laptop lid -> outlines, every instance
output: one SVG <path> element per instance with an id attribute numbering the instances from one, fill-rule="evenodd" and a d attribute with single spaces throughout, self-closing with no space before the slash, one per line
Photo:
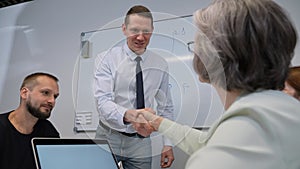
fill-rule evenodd
<path id="1" fill-rule="evenodd" d="M 32 138 L 32 145 L 37 169 L 119 169 L 116 159 L 109 144 L 107 140 L 87 139 L 70 139 L 48 138 Z"/>

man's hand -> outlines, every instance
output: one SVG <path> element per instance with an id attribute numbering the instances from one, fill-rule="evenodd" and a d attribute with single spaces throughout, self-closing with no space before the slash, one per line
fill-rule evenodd
<path id="1" fill-rule="evenodd" d="M 173 149 L 172 151 L 172 146 L 164 146 L 162 151 L 161 158 L 161 168 L 167 168 L 171 166 L 174 160 Z"/>
<path id="2" fill-rule="evenodd" d="M 153 131 L 153 129 L 148 122 L 143 116 L 143 115 L 139 113 L 146 110 L 143 109 L 138 109 L 140 110 L 128 110 L 125 112 L 124 119 L 124 123 L 131 123 L 136 131 L 141 135 L 145 137 L 149 136 Z"/>
<path id="3" fill-rule="evenodd" d="M 124 115 L 124 119 L 123 120 L 125 124 L 128 123 L 130 123 L 136 121 L 137 115 L 138 117 L 138 111 L 136 110 L 127 110 Z"/>
<path id="4" fill-rule="evenodd" d="M 145 120 L 143 116 L 144 115 L 139 114 L 138 117 L 137 117 L 135 122 L 132 122 L 134 129 L 141 135 L 145 137 L 149 136 L 154 130 L 153 129 L 148 122 L 148 121 Z"/>

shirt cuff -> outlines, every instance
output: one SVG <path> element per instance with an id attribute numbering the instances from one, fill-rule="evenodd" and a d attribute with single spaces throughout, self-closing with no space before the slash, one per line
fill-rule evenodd
<path id="1" fill-rule="evenodd" d="M 125 121 L 123 120 L 125 115 L 125 113 L 127 110 L 127 109 L 121 106 L 118 106 L 118 112 L 120 112 L 120 114 L 121 118 L 118 118 L 118 123 L 122 125 L 129 125 L 123 122 Z"/>

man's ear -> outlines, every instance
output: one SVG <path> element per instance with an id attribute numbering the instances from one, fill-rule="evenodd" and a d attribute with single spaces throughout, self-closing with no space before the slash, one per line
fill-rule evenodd
<path id="1" fill-rule="evenodd" d="M 22 87 L 20 91 L 20 97 L 23 99 L 27 98 L 29 90 L 28 88 L 24 87 Z"/>
<path id="2" fill-rule="evenodd" d="M 127 35 L 126 32 L 126 26 L 124 22 L 122 25 L 122 31 L 125 36 Z"/>

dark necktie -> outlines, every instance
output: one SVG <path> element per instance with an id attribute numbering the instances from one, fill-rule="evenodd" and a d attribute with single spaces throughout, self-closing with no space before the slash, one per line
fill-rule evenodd
<path id="1" fill-rule="evenodd" d="M 140 64 L 141 58 L 142 57 L 138 56 L 135 59 L 136 63 L 137 61 L 136 70 L 136 97 L 137 109 L 141 109 L 145 108 L 144 97 L 143 80 L 143 76 Z"/>

